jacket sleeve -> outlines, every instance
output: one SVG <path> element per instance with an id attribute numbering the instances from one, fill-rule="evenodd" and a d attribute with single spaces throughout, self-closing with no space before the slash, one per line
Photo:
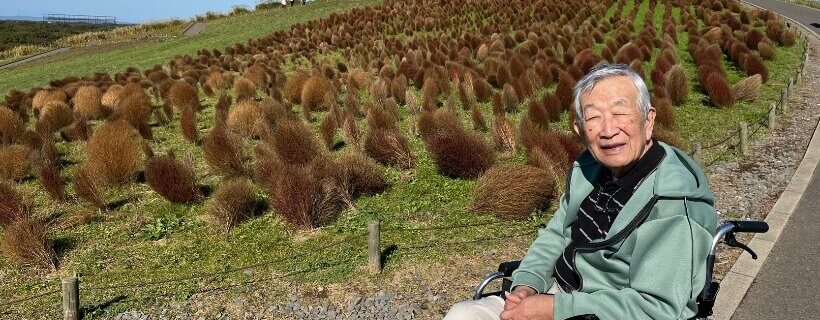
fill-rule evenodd
<path id="1" fill-rule="evenodd" d="M 693 302 L 704 286 L 705 262 L 712 238 L 712 234 L 686 215 L 676 215 L 646 222 L 635 231 L 636 240 L 629 270 L 629 287 L 618 289 L 607 289 L 594 292 L 582 292 L 560 293 L 555 295 L 554 306 L 555 319 L 566 319 L 577 315 L 594 314 L 601 319 L 678 319 L 691 317 L 696 307 Z M 714 211 L 713 207 L 701 208 Z"/>
<path id="2" fill-rule="evenodd" d="M 537 238 L 530 246 L 518 269 L 512 273 L 513 282 L 512 286 L 524 285 L 531 287 L 540 293 L 544 293 L 553 284 L 552 275 L 555 261 L 563 251 L 567 244 L 568 240 L 563 233 L 566 225 L 566 214 L 565 207 L 566 195 L 562 195 L 559 207 L 549 222 L 546 227 L 539 229 Z"/>

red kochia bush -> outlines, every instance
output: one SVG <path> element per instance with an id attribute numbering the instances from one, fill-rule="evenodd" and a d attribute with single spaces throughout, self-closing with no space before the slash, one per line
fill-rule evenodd
<path id="1" fill-rule="evenodd" d="M 198 202 L 202 199 L 202 195 L 196 185 L 194 172 L 191 165 L 178 161 L 172 152 L 167 155 L 155 157 L 149 160 L 146 166 L 146 181 L 148 185 L 162 197 L 173 203 L 193 203 Z"/>
<path id="2" fill-rule="evenodd" d="M 432 133 L 425 139 L 427 146 L 439 168 L 439 170 L 443 175 L 455 178 L 463 178 L 468 179 L 477 177 L 495 163 L 495 159 L 493 148 L 480 135 L 467 132 L 462 126 L 445 123 L 439 123 L 438 126 L 446 126 L 446 128 L 439 128 Z"/>
<path id="3" fill-rule="evenodd" d="M 744 66 L 744 70 L 748 76 L 756 74 L 760 74 L 762 78 L 763 83 L 766 83 L 768 79 L 768 71 L 766 67 L 761 58 L 756 55 L 749 54 L 745 60 Z"/>
<path id="4" fill-rule="evenodd" d="M 735 97 L 731 86 L 730 86 L 726 77 L 719 73 L 713 73 L 708 75 L 705 83 L 703 84 L 712 103 L 716 106 L 722 108 L 731 107 L 735 101 Z"/>
<path id="5" fill-rule="evenodd" d="M 283 165 L 278 174 L 274 176 L 269 190 L 273 199 L 273 205 L 276 212 L 292 225 L 299 228 L 314 228 L 319 227 L 335 219 L 342 210 L 346 193 L 342 187 L 338 167 L 327 157 L 321 155 L 306 165 Z"/>
<path id="6" fill-rule="evenodd" d="M 674 105 L 679 105 L 685 103 L 689 92 L 688 82 L 684 68 L 679 64 L 672 66 L 667 76 L 666 89 L 668 94 Z"/>
<path id="7" fill-rule="evenodd" d="M 569 73 L 562 71 L 559 74 L 559 78 L 555 93 L 562 106 L 568 106 L 572 104 L 573 96 L 573 86 L 575 85 L 575 81 Z"/>
<path id="8" fill-rule="evenodd" d="M 314 134 L 306 125 L 303 121 L 295 117 L 284 117 L 277 120 L 273 134 L 273 146 L 277 154 L 284 163 L 293 164 L 306 164 L 322 153 L 322 148 L 319 144 Z"/>

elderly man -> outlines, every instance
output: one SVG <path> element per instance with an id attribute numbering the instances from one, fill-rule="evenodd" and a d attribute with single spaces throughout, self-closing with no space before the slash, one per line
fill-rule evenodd
<path id="1" fill-rule="evenodd" d="M 624 64 L 611 64 L 596 67 L 583 77 L 574 88 L 575 131 L 585 142 L 587 149 L 575 162 L 567 178 L 567 187 L 556 212 L 546 227 L 541 229 L 513 276 L 513 289 L 503 297 L 492 297 L 455 304 L 444 319 L 689 319 L 697 313 L 696 298 L 705 283 L 706 259 L 715 230 L 717 216 L 713 205 L 714 199 L 704 174 L 693 160 L 683 152 L 654 139 L 653 132 L 656 112 L 651 105 L 647 88 L 642 78 Z"/>

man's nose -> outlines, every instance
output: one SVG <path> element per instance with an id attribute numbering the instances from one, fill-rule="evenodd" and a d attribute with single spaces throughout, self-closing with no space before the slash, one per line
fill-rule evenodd
<path id="1" fill-rule="evenodd" d="M 614 117 L 608 116 L 604 116 L 602 120 L 601 129 L 599 133 L 599 137 L 604 139 L 608 139 L 613 137 L 618 134 L 619 131 L 617 123 L 614 121 Z"/>

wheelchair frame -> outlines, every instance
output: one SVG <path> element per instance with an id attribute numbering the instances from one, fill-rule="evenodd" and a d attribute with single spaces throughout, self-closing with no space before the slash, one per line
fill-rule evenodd
<path id="1" fill-rule="evenodd" d="M 735 233 L 764 233 L 768 231 L 769 227 L 767 223 L 763 221 L 739 220 L 728 220 L 719 225 L 713 239 L 711 248 L 706 261 L 707 274 L 706 275 L 706 284 L 697 299 L 698 311 L 694 319 L 706 319 L 712 315 L 712 311 L 721 283 L 713 281 L 714 266 L 716 255 L 718 245 L 722 242 L 731 247 L 742 249 L 750 254 L 753 259 L 757 259 L 756 253 L 747 246 L 736 239 Z M 511 276 L 513 271 L 519 267 L 521 261 L 510 261 L 499 264 L 498 271 L 489 275 L 483 280 L 478 285 L 473 296 L 474 300 L 493 295 L 500 295 L 506 291 L 510 291 L 512 282 Z M 496 279 L 502 279 L 502 286 L 500 291 L 484 293 L 485 288 Z"/>

